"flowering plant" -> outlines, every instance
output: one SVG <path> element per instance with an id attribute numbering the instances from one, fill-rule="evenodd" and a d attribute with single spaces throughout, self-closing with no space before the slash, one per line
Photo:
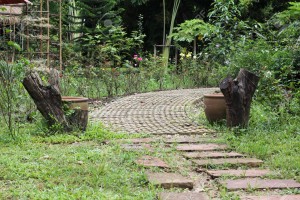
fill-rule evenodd
<path id="1" fill-rule="evenodd" d="M 134 67 L 139 67 L 140 62 L 143 61 L 143 58 L 139 56 L 136 54 L 133 56 L 134 62 Z"/>
<path id="2" fill-rule="evenodd" d="M 192 58 L 192 52 L 189 52 L 185 53 L 183 52 L 179 54 L 180 56 L 180 60 L 184 60 L 184 58 L 190 59 L 191 58 L 196 59 L 197 58 L 195 54 Z"/>

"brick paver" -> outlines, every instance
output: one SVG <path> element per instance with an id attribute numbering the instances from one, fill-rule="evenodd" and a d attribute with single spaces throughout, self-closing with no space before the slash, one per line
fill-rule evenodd
<path id="1" fill-rule="evenodd" d="M 176 149 L 179 151 L 210 151 L 223 150 L 227 149 L 227 145 L 221 144 L 184 144 L 182 145 L 178 145 Z"/>
<path id="2" fill-rule="evenodd" d="M 240 165 L 246 165 L 252 167 L 257 167 L 264 163 L 262 162 L 264 161 L 254 158 L 219 158 L 221 159 L 216 159 L 198 160 L 194 160 L 192 161 L 198 165 L 198 166 L 215 165 L 223 165 L 227 164 Z"/>
<path id="3" fill-rule="evenodd" d="M 241 200 L 300 200 L 300 194 L 298 195 L 285 195 L 279 196 L 281 195 L 263 196 L 245 196 L 241 197 Z"/>
<path id="4" fill-rule="evenodd" d="M 300 184 L 293 180 L 281 180 L 277 179 L 271 180 L 258 179 L 252 178 L 254 179 L 245 179 L 231 180 L 221 181 L 221 185 L 222 183 L 227 189 L 231 191 L 234 190 L 238 190 L 253 189 L 251 190 L 258 189 L 288 189 L 299 188 L 300 190 Z"/>
<path id="5" fill-rule="evenodd" d="M 191 104 L 195 101 L 200 99 L 206 93 L 211 93 L 217 90 L 217 88 L 203 88 L 199 89 L 189 89 L 154 92 L 133 95 L 122 98 L 108 104 L 101 108 L 94 110 L 89 113 L 91 121 L 96 122 L 101 121 L 104 125 L 109 127 L 113 130 L 122 132 L 135 133 L 167 134 L 203 134 L 211 131 L 202 127 L 198 126 L 192 122 L 188 115 L 187 110 L 189 110 Z"/>
<path id="6" fill-rule="evenodd" d="M 153 151 L 153 149 L 150 144 L 122 144 L 121 146 L 124 150 L 129 151 L 142 151 L 144 150 Z"/>
<path id="7" fill-rule="evenodd" d="M 141 143 L 149 143 L 156 142 L 156 140 L 152 138 L 134 138 L 130 139 L 123 139 L 117 140 L 117 142 L 122 143 L 134 143 L 132 144 Z"/>
<path id="8" fill-rule="evenodd" d="M 202 158 L 200 159 L 211 158 L 232 158 L 243 157 L 243 155 L 235 152 L 189 152 L 184 154 L 183 155 L 183 156 L 189 159 Z"/>
<path id="9" fill-rule="evenodd" d="M 146 167 L 156 167 L 165 168 L 169 168 L 169 166 L 162 160 L 158 158 L 150 156 L 143 156 L 134 162 L 136 162 L 136 164 Z"/>
<path id="10" fill-rule="evenodd" d="M 218 178 L 222 176 L 231 176 L 248 177 L 260 177 L 265 176 L 271 173 L 270 172 L 269 170 L 252 169 L 248 169 L 250 170 L 207 170 L 206 173 L 208 173 L 211 177 L 216 178 Z"/>
<path id="11" fill-rule="evenodd" d="M 165 143 L 176 143 L 180 144 L 189 143 L 209 143 L 214 141 L 216 139 L 212 137 L 206 137 L 194 135 L 186 136 L 188 135 L 181 135 L 179 136 L 173 136 L 169 138 L 164 138 L 163 141 Z"/>
<path id="12" fill-rule="evenodd" d="M 193 180 L 176 173 L 147 173 L 148 181 L 154 185 L 162 187 L 166 189 L 174 188 L 174 187 L 187 189 L 192 189 L 194 184 L 193 185 Z"/>
<path id="13" fill-rule="evenodd" d="M 190 192 L 177 193 L 173 192 L 163 192 L 165 193 L 160 193 L 158 196 L 158 200 L 207 200 L 209 199 L 206 194 L 202 193 Z"/>

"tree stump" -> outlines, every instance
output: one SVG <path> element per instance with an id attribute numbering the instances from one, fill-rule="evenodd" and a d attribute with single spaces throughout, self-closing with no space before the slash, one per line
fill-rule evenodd
<path id="1" fill-rule="evenodd" d="M 56 87 L 51 85 L 47 86 L 43 85 L 42 81 L 37 72 L 31 72 L 24 78 L 23 83 L 24 86 L 33 100 L 37 107 L 37 108 L 46 120 L 49 127 L 51 127 L 57 124 L 61 125 L 64 129 L 66 131 L 70 131 L 71 129 L 63 110 L 63 106 L 62 99 L 60 92 L 56 89 Z"/>
<path id="2" fill-rule="evenodd" d="M 225 98 L 226 103 L 227 117 L 227 127 L 233 127 L 237 126 L 242 127 L 247 127 L 249 122 L 250 111 L 251 101 L 252 103 L 252 98 L 257 87 L 259 79 L 259 77 L 252 73 L 244 69 L 241 69 L 236 79 L 228 78 L 224 79 L 220 84 L 220 88 Z"/>

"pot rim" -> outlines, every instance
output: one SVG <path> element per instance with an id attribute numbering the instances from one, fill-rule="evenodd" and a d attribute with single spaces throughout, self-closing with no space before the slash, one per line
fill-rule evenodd
<path id="1" fill-rule="evenodd" d="M 81 97 L 67 96 L 62 96 L 62 101 L 67 102 L 87 102 L 89 99 L 85 97 Z"/>
<path id="2" fill-rule="evenodd" d="M 204 94 L 204 97 L 208 97 L 219 98 L 224 98 L 224 95 L 221 93 L 215 93 L 211 94 Z"/>

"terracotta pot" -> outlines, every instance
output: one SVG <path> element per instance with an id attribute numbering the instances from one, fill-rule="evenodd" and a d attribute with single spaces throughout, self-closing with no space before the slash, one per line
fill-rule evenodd
<path id="1" fill-rule="evenodd" d="M 204 97 L 204 109 L 207 120 L 211 123 L 217 122 L 221 120 L 226 119 L 226 105 L 224 97 L 225 96 L 221 93 L 217 93 L 215 94 L 205 94 Z"/>
<path id="2" fill-rule="evenodd" d="M 68 104 L 69 108 L 75 112 L 67 116 L 68 121 L 69 121 L 73 128 L 77 128 L 83 131 L 85 131 L 87 126 L 88 120 L 88 98 L 82 97 L 78 97 L 62 96 L 62 101 Z"/>
<path id="3" fill-rule="evenodd" d="M 62 101 L 70 103 L 69 104 L 70 109 L 77 109 L 84 110 L 88 110 L 88 98 L 82 97 L 63 96 L 62 97 Z"/>

